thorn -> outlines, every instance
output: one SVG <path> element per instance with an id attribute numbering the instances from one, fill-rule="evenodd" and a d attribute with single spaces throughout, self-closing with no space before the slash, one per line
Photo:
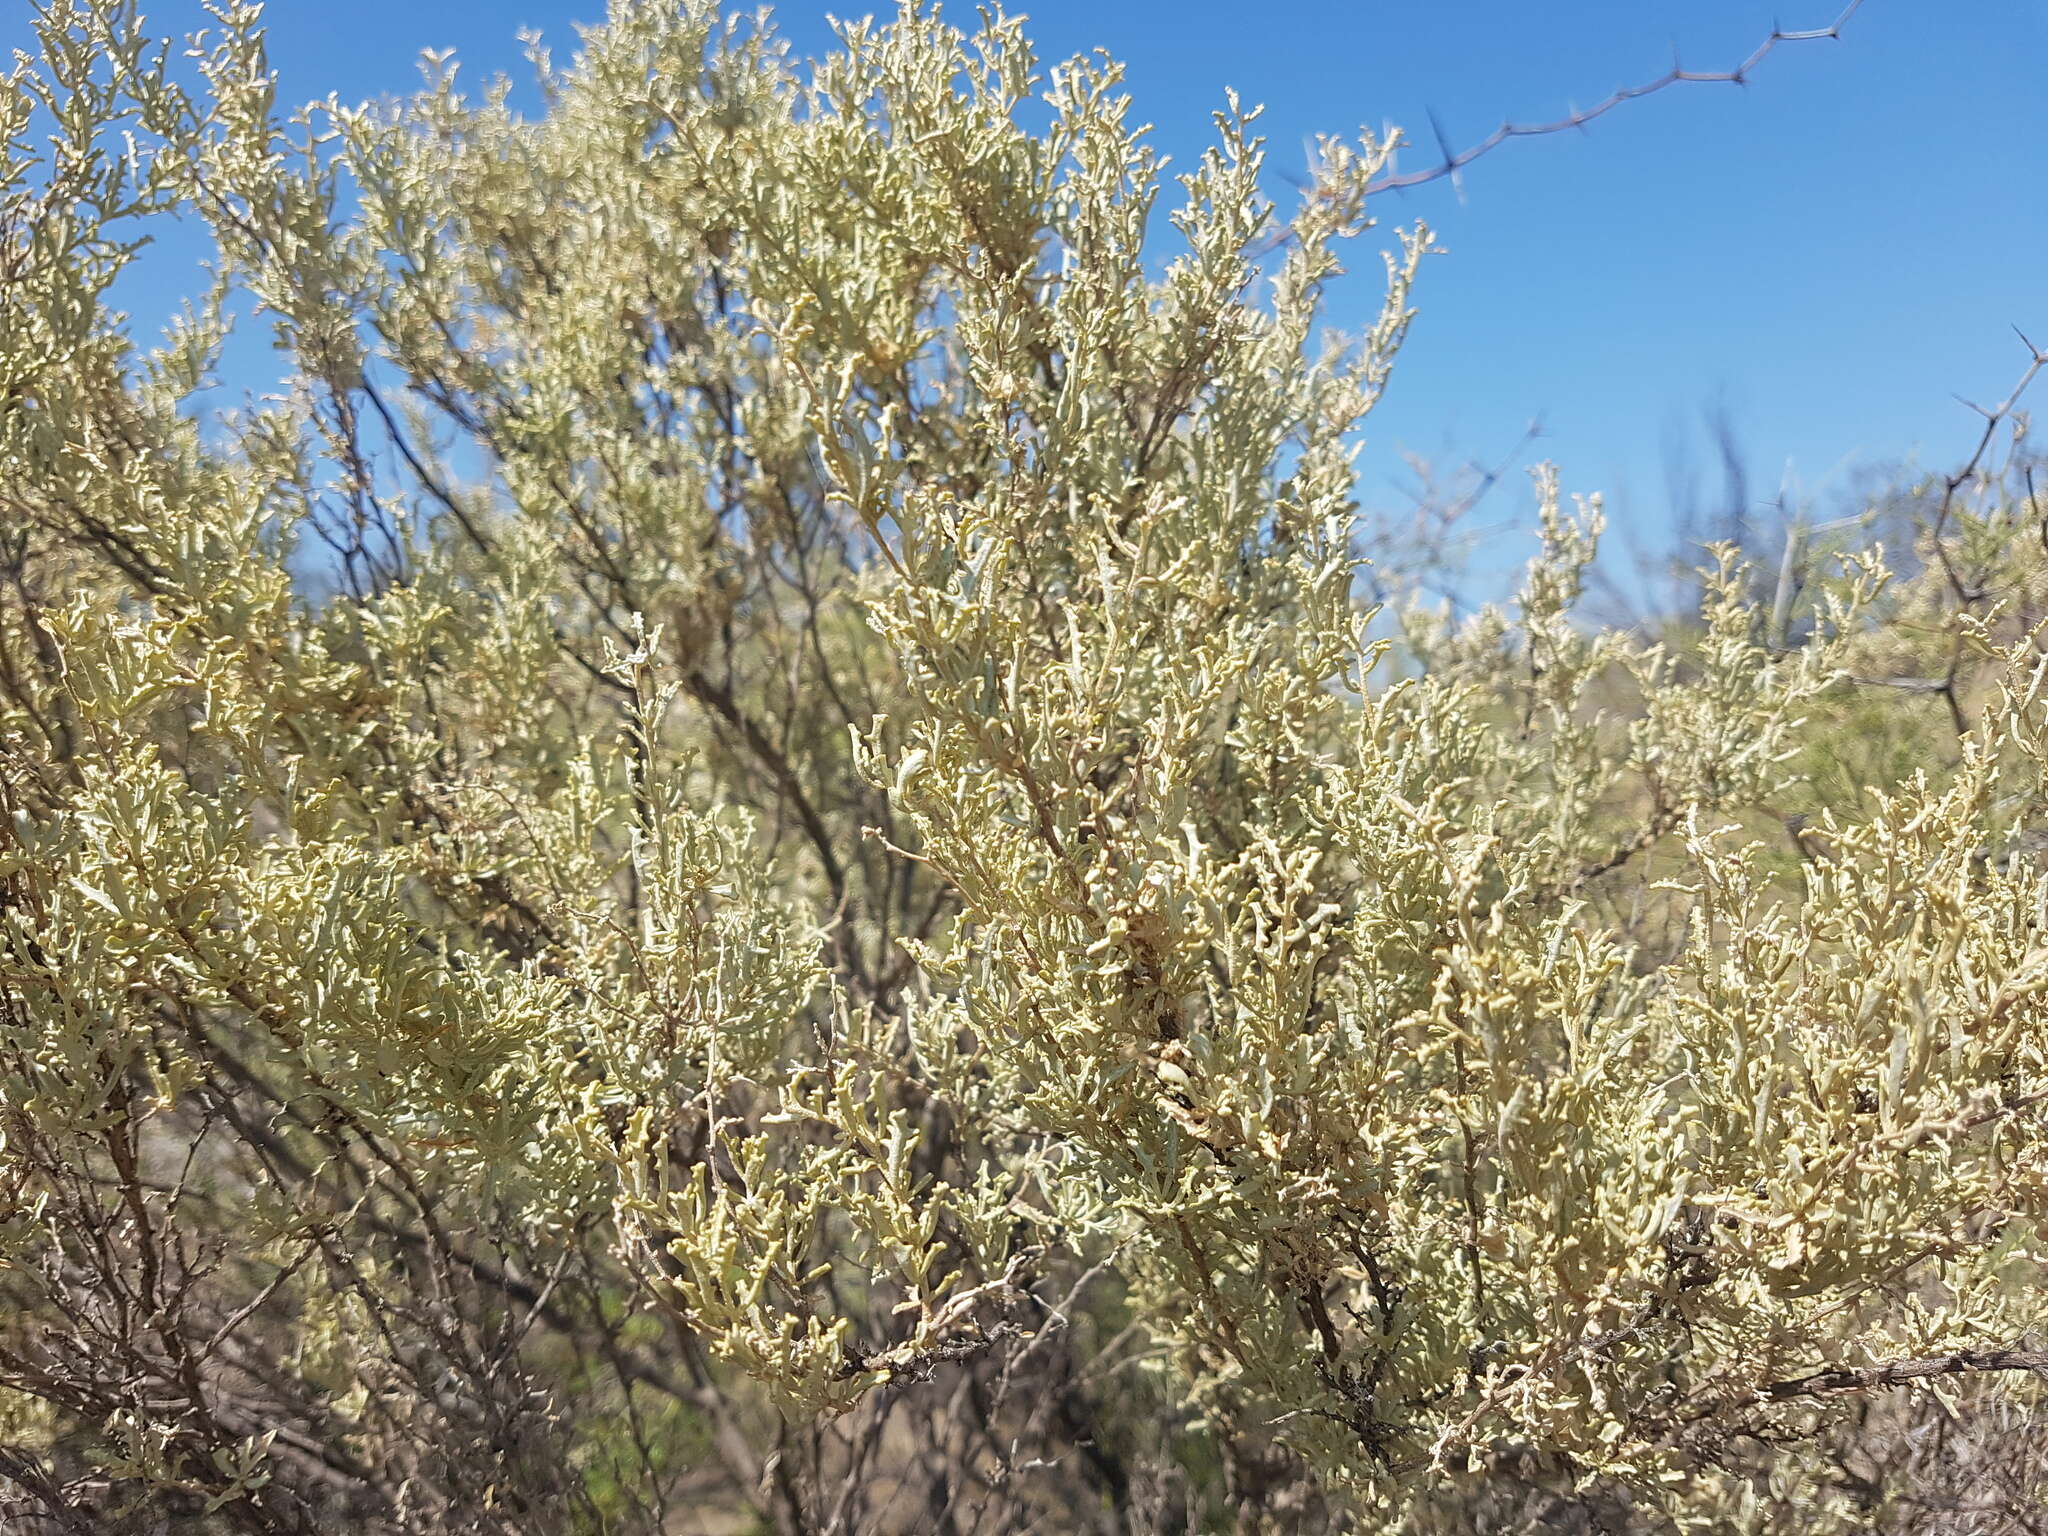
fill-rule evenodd
<path id="1" fill-rule="evenodd" d="M 1445 164 L 1449 165 L 1453 156 L 1446 133 L 1439 117 L 1434 108 L 1429 108 L 1428 115 L 1433 133 Z"/>
<path id="2" fill-rule="evenodd" d="M 1456 162 L 1456 158 L 1437 113 L 1431 108 L 1429 115 L 1433 133 L 1442 156 L 1441 164 L 1450 181 L 1454 191 L 1462 203 L 1464 199 L 1461 168 Z"/>

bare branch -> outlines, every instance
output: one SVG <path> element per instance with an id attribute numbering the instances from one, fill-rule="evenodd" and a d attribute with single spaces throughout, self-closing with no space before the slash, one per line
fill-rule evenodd
<path id="1" fill-rule="evenodd" d="M 1781 1401 L 1846 1391 L 1886 1388 L 1924 1380 L 1975 1373 L 2004 1372 L 2048 1373 L 2048 1352 L 2014 1349 L 1979 1351 L 1966 1350 L 1944 1355 L 1908 1359 L 1864 1367 L 1840 1367 L 1770 1384 L 1758 1394 L 1765 1400 Z"/>
<path id="2" fill-rule="evenodd" d="M 1678 63 L 1652 80 L 1630 87 L 1619 88 L 1590 108 L 1573 110 L 1561 118 L 1541 123 L 1519 123 L 1506 119 L 1484 138 L 1461 151 L 1451 152 L 1440 126 L 1435 129 L 1442 157 L 1430 167 L 1408 172 L 1391 172 L 1368 184 L 1367 193 L 1404 190 L 1455 176 L 1464 168 L 1512 139 L 1540 137 L 1584 127 L 1623 104 L 1650 96 L 1679 84 L 1722 84 L 1747 85 L 1754 71 L 1783 44 L 1836 39 L 1862 6 L 1863 0 L 1851 0 L 1828 26 L 1794 31 L 1776 28 L 1734 68 L 1720 71 L 1687 70 Z"/>

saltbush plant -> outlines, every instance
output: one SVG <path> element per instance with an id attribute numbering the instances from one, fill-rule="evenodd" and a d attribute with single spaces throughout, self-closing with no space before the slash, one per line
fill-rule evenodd
<path id="1" fill-rule="evenodd" d="M 127 0 L 47 0 L 4 94 L 0 299 L 0 1500 L 25 1531 L 519 1532 L 1068 1530 L 1855 1527 L 1886 1499 L 1814 1455 L 1912 1393 L 2025 1420 L 2042 1239 L 2048 892 L 2038 858 L 2048 673 L 2032 622 L 2031 504 L 1949 520 L 1942 548 L 1817 561 L 1786 611 L 1734 549 L 1710 554 L 1700 613 L 1651 632 L 1602 630 L 1577 611 L 1601 515 L 1539 478 L 1540 551 L 1514 599 L 1468 620 L 1363 606 L 1353 455 L 1408 323 L 1429 232 L 1392 237 L 1383 308 L 1345 335 L 1323 303 L 1396 142 L 1326 140 L 1291 212 L 1265 200 L 1253 112 L 1228 101 L 1202 160 L 1167 175 L 1106 58 L 1042 67 L 1015 20 L 854 22 L 815 64 L 704 1 L 619 0 L 562 65 L 535 45 L 537 110 L 430 57 L 426 89 L 401 105 L 280 109 L 252 4 L 223 0 L 190 51 L 157 46 Z M 147 347 L 115 304 L 141 240 L 167 230 L 212 252 L 189 307 Z M 256 337 L 281 383 L 244 384 Z"/>

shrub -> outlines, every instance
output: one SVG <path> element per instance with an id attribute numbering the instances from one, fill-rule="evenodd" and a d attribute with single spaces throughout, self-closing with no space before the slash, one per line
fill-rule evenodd
<path id="1" fill-rule="evenodd" d="M 766 29 L 712 8 L 619 0 L 565 68 L 535 50 L 542 111 L 461 93 L 446 61 L 403 107 L 277 109 L 253 6 L 231 0 L 188 60 L 154 49 L 126 0 L 53 0 L 5 98 L 0 728 L 6 733 L 0 1043 L 0 1461 L 20 1518 L 61 1530 L 657 1531 L 722 1510 L 787 1531 L 1501 1528 L 1504 1522 L 1848 1526 L 1873 1499 L 1802 1452 L 1894 1396 L 2034 1370 L 2048 975 L 2038 834 L 2048 678 L 2031 626 L 1856 552 L 1774 615 L 1731 550 L 1715 557 L 1696 626 L 1601 632 L 1574 614 L 1601 517 L 1541 479 L 1542 547 L 1514 603 L 1462 624 L 1360 607 L 1352 455 L 1406 327 L 1428 231 L 1396 238 L 1381 313 L 1339 339 L 1322 302 L 1394 142 L 1322 142 L 1312 187 L 1284 220 L 1262 197 L 1254 114 L 1230 102 L 1204 159 L 1169 183 L 1104 58 L 1041 71 L 1014 20 L 964 34 L 913 8 L 800 67 Z M 111 305 L 140 238 L 176 219 L 211 241 L 216 278 L 149 352 Z M 206 393 L 234 321 L 269 326 L 284 392 L 223 410 Z M 1950 646 L 1952 720 L 1894 679 L 1912 650 Z M 1885 732 L 1905 753 L 1880 793 L 1827 771 Z M 2025 591 L 2039 568 L 1988 516 L 1975 548 Z"/>

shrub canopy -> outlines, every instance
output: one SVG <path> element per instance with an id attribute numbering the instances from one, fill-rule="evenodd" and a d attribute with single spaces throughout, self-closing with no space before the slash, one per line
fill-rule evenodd
<path id="1" fill-rule="evenodd" d="M 1428 231 L 1394 237 L 1381 312 L 1340 336 L 1322 304 L 1394 141 L 1321 142 L 1310 189 L 1283 215 L 1262 196 L 1254 115 L 1231 100 L 1200 163 L 1167 176 L 1105 58 L 1041 67 L 1015 21 L 856 23 L 813 65 L 711 4 L 618 0 L 565 67 L 535 47 L 540 110 L 461 90 L 448 61 L 403 105 L 279 110 L 252 5 L 228 0 L 192 54 L 156 49 L 126 0 L 50 0 L 0 102 L 0 733 L 0 1488 L 56 1530 L 652 1532 L 722 1507 L 795 1531 L 1434 1529 L 1516 1479 L 1654 1527 L 1851 1523 L 1863 1507 L 1806 1458 L 1910 1379 L 1986 1400 L 1977 1380 L 2031 1367 L 2043 1211 L 2048 889 L 2037 857 L 2048 702 L 2026 500 L 1960 510 L 1890 578 L 1880 553 L 1803 551 L 1772 587 L 1732 548 L 1711 557 L 1695 620 L 1612 631 L 1577 612 L 1602 519 L 1540 478 L 1541 549 L 1513 601 L 1468 619 L 1363 606 L 1353 453 L 1407 324 Z M 140 240 L 171 222 L 212 249 L 212 278 L 147 351 L 113 302 Z M 270 338 L 283 391 L 228 407 L 214 381 L 232 324 Z"/>

